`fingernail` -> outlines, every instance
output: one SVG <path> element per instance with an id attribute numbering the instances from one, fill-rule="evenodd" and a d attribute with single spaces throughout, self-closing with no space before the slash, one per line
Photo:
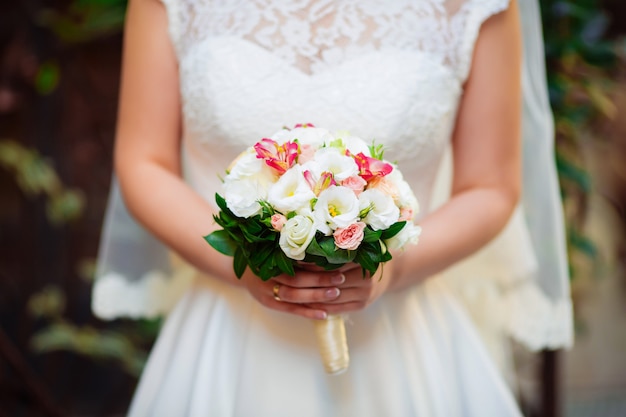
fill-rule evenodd
<path id="1" fill-rule="evenodd" d="M 314 315 L 316 319 L 318 319 L 323 320 L 327 318 L 327 313 L 324 311 L 316 311 Z"/>
<path id="2" fill-rule="evenodd" d="M 331 283 L 334 284 L 338 285 L 339 284 L 343 284 L 345 281 L 345 276 L 342 272 L 341 274 L 334 276 L 331 279 Z"/>
<path id="3" fill-rule="evenodd" d="M 325 294 L 327 298 L 332 299 L 337 298 L 340 294 L 340 290 L 337 288 L 331 288 L 327 290 L 326 290 Z"/>

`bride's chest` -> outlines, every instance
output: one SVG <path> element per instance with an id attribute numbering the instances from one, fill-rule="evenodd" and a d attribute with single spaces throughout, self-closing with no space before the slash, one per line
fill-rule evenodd
<path id="1" fill-rule="evenodd" d="M 453 73 L 427 52 L 401 50 L 394 47 L 342 49 L 343 58 L 314 72 L 305 72 L 278 54 L 247 40 L 234 36 L 211 36 L 194 45 L 180 61 L 180 80 L 186 138 L 209 146 L 217 145 L 240 150 L 282 127 L 304 122 L 310 122 L 329 129 L 346 129 L 364 138 L 370 138 L 388 145 L 390 156 L 399 161 L 416 157 L 427 158 L 430 153 L 439 153 L 449 136 L 455 116 L 461 88 Z"/>

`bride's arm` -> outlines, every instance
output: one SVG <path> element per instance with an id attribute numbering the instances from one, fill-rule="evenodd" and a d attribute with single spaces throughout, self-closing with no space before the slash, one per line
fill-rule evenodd
<path id="1" fill-rule="evenodd" d="M 405 287 L 430 276 L 471 254 L 488 242 L 504 227 L 516 205 L 520 194 L 521 170 L 520 122 L 521 114 L 521 41 L 519 32 L 517 4 L 513 1 L 509 9 L 487 20 L 482 28 L 475 47 L 473 63 L 461 103 L 452 142 L 453 146 L 454 164 L 452 196 L 448 203 L 422 220 L 423 229 L 419 245 L 410 249 L 399 257 L 394 267 L 395 278 L 391 285 L 395 288 Z"/>
<path id="2" fill-rule="evenodd" d="M 214 209 L 182 180 L 180 163 L 181 117 L 177 62 L 174 50 L 167 33 L 167 16 L 163 5 L 157 0 L 130 0 L 125 29 L 121 93 L 115 152 L 115 166 L 126 205 L 135 218 L 161 240 L 199 270 L 225 282 L 246 287 L 253 297 L 268 308 L 312 318 L 324 318 L 325 312 L 318 308 L 305 306 L 302 302 L 320 301 L 335 298 L 334 293 L 326 294 L 326 289 L 339 274 L 302 272 L 297 279 L 299 288 L 292 292 L 281 303 L 273 298 L 274 280 L 263 281 L 254 276 L 248 268 L 240 281 L 233 273 L 232 259 L 217 252 L 206 243 L 202 237 L 218 228 L 212 217 Z"/>
<path id="3" fill-rule="evenodd" d="M 207 234 L 215 228 L 211 206 L 186 185 L 181 178 L 180 155 L 181 121 L 181 104 L 179 95 L 178 70 L 174 50 L 167 34 L 167 18 L 163 5 L 157 0 L 131 0 L 129 4 L 125 29 L 121 91 L 115 150 L 115 168 L 126 204 L 134 217 L 187 260 L 199 268 L 227 281 L 236 282 L 232 269 L 232 260 L 214 251 L 202 238 L 202 234 Z"/>
<path id="4" fill-rule="evenodd" d="M 310 304 L 325 309 L 329 314 L 363 309 L 386 291 L 398 290 L 417 284 L 476 251 L 497 235 L 507 222 L 519 199 L 521 176 L 520 122 L 521 116 L 521 42 L 518 24 L 518 12 L 516 2 L 511 0 L 511 5 L 507 10 L 488 19 L 483 25 L 475 46 L 473 62 L 460 105 L 452 141 L 454 154 L 454 173 L 451 199 L 438 210 L 428 215 L 420 222 L 423 230 L 417 246 L 409 245 L 405 252 L 394 254 L 394 259 L 382 268 L 383 278 L 364 280 L 359 269 L 345 272 L 346 281 L 339 286 L 340 296 L 323 304 Z"/>

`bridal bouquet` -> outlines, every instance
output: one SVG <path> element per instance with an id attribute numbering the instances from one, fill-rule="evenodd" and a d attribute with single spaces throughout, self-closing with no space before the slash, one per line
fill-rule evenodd
<path id="1" fill-rule="evenodd" d="M 394 165 L 384 160 L 382 145 L 368 145 L 361 139 L 344 132 L 334 133 L 306 124 L 279 131 L 269 138 L 264 138 L 242 153 L 230 166 L 223 181 L 223 196 L 216 193 L 216 202 L 221 211 L 213 218 L 223 228 L 204 237 L 216 250 L 233 257 L 234 271 L 240 279 L 247 266 L 264 281 L 283 273 L 294 275 L 299 266 L 314 265 L 325 270 L 337 269 L 352 262 L 361 266 L 364 275 L 374 275 L 380 264 L 393 259 L 390 250 L 402 248 L 406 243 L 416 243 L 421 229 L 412 222 L 419 205 L 408 184 Z M 349 360 L 342 316 L 329 316 L 327 320 L 316 321 L 318 339 L 326 370 L 330 373 L 337 373 L 347 368 Z"/>

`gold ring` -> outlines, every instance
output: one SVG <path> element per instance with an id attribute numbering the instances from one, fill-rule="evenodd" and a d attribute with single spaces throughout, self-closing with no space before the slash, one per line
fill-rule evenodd
<path id="1" fill-rule="evenodd" d="M 280 302 L 282 301 L 278 293 L 280 288 L 280 284 L 275 284 L 272 291 L 273 293 L 273 297 L 276 301 Z"/>

